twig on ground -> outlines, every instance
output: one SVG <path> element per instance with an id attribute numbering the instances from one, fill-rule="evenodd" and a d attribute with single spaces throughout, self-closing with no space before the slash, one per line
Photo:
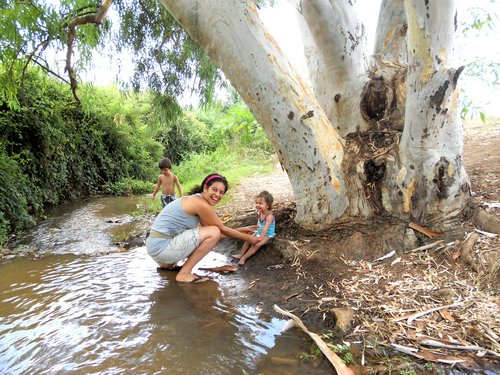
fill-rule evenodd
<path id="1" fill-rule="evenodd" d="M 327 345 L 317 334 L 310 332 L 299 318 L 291 313 L 282 309 L 276 305 L 274 305 L 274 310 L 279 313 L 292 319 L 286 323 L 286 324 L 283 330 L 287 330 L 293 327 L 297 327 L 301 328 L 304 332 L 310 336 L 334 367 L 338 375 L 354 375 L 354 372 L 342 362 L 342 361 Z"/>

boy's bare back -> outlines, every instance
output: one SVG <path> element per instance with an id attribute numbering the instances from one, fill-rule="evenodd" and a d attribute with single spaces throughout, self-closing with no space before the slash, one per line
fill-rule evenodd
<path id="1" fill-rule="evenodd" d="M 167 174 L 161 174 L 158 179 L 161 185 L 162 194 L 165 195 L 174 195 L 175 191 L 175 183 L 178 182 L 177 176 L 171 173 Z"/>

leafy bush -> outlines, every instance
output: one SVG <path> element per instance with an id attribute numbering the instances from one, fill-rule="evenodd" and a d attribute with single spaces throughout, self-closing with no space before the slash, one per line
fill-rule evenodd
<path id="1" fill-rule="evenodd" d="M 25 177 L 22 173 L 17 162 L 8 157 L 3 147 L 0 147 L 0 180 L 2 181 L 0 185 L 0 244 L 5 242 L 7 234 L 15 229 L 20 230 L 28 227 L 34 224 L 34 220 L 28 212 L 29 208 L 27 204 L 26 197 L 30 194 L 29 184 Z"/>
<path id="2" fill-rule="evenodd" d="M 178 175 L 184 191 L 188 191 L 208 174 L 215 171 L 225 175 L 232 185 L 238 183 L 241 178 L 249 174 L 269 169 L 272 150 L 270 143 L 246 106 L 239 101 L 225 107 L 218 105 L 203 110 L 170 112 L 157 106 L 158 97 L 147 93 L 120 93 L 116 87 L 100 88 L 82 85 L 80 91 L 82 106 L 75 106 L 74 100 L 67 86 L 47 77 L 37 69 L 29 69 L 24 78 L 24 93 L 13 103 L 0 89 L 0 176 L 2 183 L 0 190 L 0 241 L 10 232 L 27 228 L 33 224 L 36 217 L 41 216 L 46 205 L 54 205 L 83 196 L 98 194 L 146 194 L 153 191 L 158 173 L 158 160 L 165 155 L 174 162 L 173 172 Z"/>
<path id="3" fill-rule="evenodd" d="M 113 195 L 140 195 L 150 193 L 152 193 L 154 188 L 154 184 L 135 179 L 125 178 L 117 182 L 111 182 L 104 185 L 103 189 L 106 194 Z"/>
<path id="4" fill-rule="evenodd" d="M 7 175 L 2 186 L 0 212 L 3 216 L 2 227 L 10 231 L 26 228 L 34 222 L 34 218 L 42 214 L 45 205 L 53 205 L 79 197 L 102 193 L 106 185 L 118 181 L 126 181 L 122 188 L 110 188 L 115 193 L 119 191 L 124 192 L 143 193 L 152 189 L 151 184 L 157 173 L 157 161 L 162 155 L 162 146 L 147 135 L 147 125 L 142 121 L 148 117 L 144 112 L 148 107 L 141 104 L 141 98 L 121 95 L 117 89 L 84 91 L 82 96 L 84 103 L 87 97 L 93 100 L 81 108 L 75 106 L 67 86 L 62 85 L 33 69 L 26 73 L 24 96 L 17 106 L 9 106 L 6 97 L 0 96 L 0 142 L 2 149 L 0 169 Z"/>
<path id="5" fill-rule="evenodd" d="M 269 153 L 273 152 L 272 145 L 261 127 L 254 118 L 247 106 L 240 99 L 223 109 L 220 105 L 215 105 L 202 111 L 200 110 L 195 113 L 201 121 L 206 123 L 210 130 L 210 144 L 214 149 L 228 144 L 238 147 L 239 146 L 256 149 Z"/>

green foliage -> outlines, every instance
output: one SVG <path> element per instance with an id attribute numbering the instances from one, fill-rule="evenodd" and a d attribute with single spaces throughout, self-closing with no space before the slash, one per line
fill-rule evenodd
<path id="1" fill-rule="evenodd" d="M 400 375 L 417 375 L 417 372 L 415 370 L 411 369 L 402 369 L 404 370 L 399 370 L 398 373 Z"/>
<path id="2" fill-rule="evenodd" d="M 202 110 L 196 112 L 197 118 L 201 121 L 207 124 L 210 130 L 210 145 L 214 147 L 218 147 L 224 144 L 236 145 L 237 146 L 257 148 L 269 153 L 273 152 L 272 144 L 265 134 L 262 128 L 256 121 L 247 106 L 238 97 L 234 103 L 224 108 L 219 104 L 215 104 Z"/>
<path id="3" fill-rule="evenodd" d="M 25 71 L 23 92 L 18 91 L 17 106 L 8 105 L 9 97 L 0 95 L 0 177 L 3 181 L 0 191 L 0 244 L 5 241 L 7 234 L 28 228 L 42 215 L 46 205 L 54 205 L 83 196 L 98 194 L 148 194 L 153 191 L 158 173 L 158 160 L 165 155 L 174 161 L 173 172 L 178 175 L 186 193 L 207 174 L 216 171 L 226 176 L 231 184 L 236 184 L 246 175 L 268 171 L 273 167 L 271 145 L 249 111 L 240 101 L 227 107 L 214 106 L 205 111 L 190 112 L 156 107 L 162 97 L 149 93 L 120 93 L 116 87 L 99 89 L 83 84 L 80 94 L 82 105 L 77 108 L 67 86 L 47 77 L 41 69 L 29 69 Z"/>
<path id="4" fill-rule="evenodd" d="M 210 102 L 221 79 L 218 71 L 202 49 L 180 26 L 161 3 L 153 0 L 146 0 L 138 2 L 118 2 L 116 9 L 120 21 L 118 33 L 112 34 L 111 39 L 116 45 L 118 50 L 126 49 L 134 54 L 135 72 L 132 82 L 134 88 L 139 89 L 148 87 L 156 92 L 179 98 L 186 92 L 192 92 L 201 93 L 204 101 Z"/>
<path id="5" fill-rule="evenodd" d="M 206 125 L 195 117 L 192 113 L 186 112 L 166 122 L 162 128 L 160 128 L 155 139 L 163 145 L 164 155 L 170 158 L 173 163 L 177 164 L 187 157 L 192 154 L 203 153 L 210 149 L 209 140 L 209 131 Z"/>
<path id="6" fill-rule="evenodd" d="M 424 370 L 429 371 L 433 371 L 434 367 L 433 364 L 428 362 L 429 363 L 425 363 L 424 368 Z"/>
<path id="7" fill-rule="evenodd" d="M 468 9 L 462 22 L 462 32 L 465 38 L 472 37 L 478 38 L 479 36 L 488 37 L 488 34 L 493 35 L 497 34 L 498 15 L 494 11 L 493 7 L 483 4 L 483 6 L 473 6 Z M 472 61 L 467 64 L 463 73 L 465 77 L 472 78 L 475 82 L 479 81 L 487 87 L 497 88 L 500 84 L 500 77 L 499 75 L 500 63 L 493 58 L 487 58 L 476 56 Z M 470 118 L 471 119 L 480 118 L 484 124 L 486 120 L 486 113 L 482 106 L 475 100 L 470 98 L 467 92 L 462 91 L 461 94 L 463 108 L 461 114 L 462 119 Z M 478 53 L 484 53 L 482 49 L 478 49 Z M 494 1 L 489 2 L 494 4 Z"/>
<path id="8" fill-rule="evenodd" d="M 210 60 L 204 51 L 178 24 L 175 20 L 159 2 L 152 0 L 146 0 L 138 2 L 115 1 L 101 24 L 84 24 L 76 26 L 76 38 L 73 45 L 75 53 L 71 63 L 76 72 L 80 72 L 90 65 L 93 50 L 108 51 L 110 63 L 120 65 L 120 60 L 112 57 L 125 50 L 130 54 L 134 54 L 135 73 L 131 83 L 132 87 L 136 89 L 149 88 L 172 98 L 180 98 L 185 92 L 190 91 L 201 95 L 203 102 L 211 102 L 217 86 L 221 83 L 220 73 Z M 67 0 L 58 2 L 38 0 L 24 1 L 5 0 L 0 6 L 0 67 L 0 78 L 4 84 L 0 86 L 1 95 L 8 99 L 8 106 L 19 107 L 19 90 L 24 91 L 24 77 L 28 68 L 39 66 L 62 81 L 68 81 L 69 77 L 60 76 L 58 72 L 63 70 L 52 56 L 56 53 L 62 54 L 67 48 L 70 22 L 77 18 L 98 12 L 99 3 L 87 0 Z M 175 99 L 167 104 L 173 108 L 178 106 Z"/>
<path id="9" fill-rule="evenodd" d="M 117 90 L 91 90 L 83 95 L 84 100 L 88 97 L 93 99 L 84 106 L 84 111 L 72 105 L 73 100 L 67 87 L 47 78 L 37 68 L 26 71 L 24 96 L 19 100 L 20 105 L 15 108 L 7 106 L 8 98 L 0 96 L 0 143 L 2 147 L 0 173 L 5 173 L 0 209 L 2 216 L 0 232 L 21 230 L 33 224 L 34 218 L 42 214 L 45 205 L 56 204 L 82 196 L 103 193 L 105 188 L 118 191 L 118 188 L 108 188 L 107 184 L 124 180 L 123 192 L 141 193 L 151 190 L 151 183 L 157 172 L 157 161 L 162 155 L 162 145 L 145 135 L 147 126 L 144 122 L 148 106 L 141 102 L 141 97 L 119 95 Z"/>
<path id="10" fill-rule="evenodd" d="M 326 330 L 322 333 L 321 337 L 327 344 L 331 348 L 334 353 L 338 354 L 342 361 L 347 365 L 354 364 L 354 359 L 353 355 L 350 351 L 350 343 L 346 342 L 340 344 L 334 343 L 334 339 L 336 338 L 336 334 L 330 330 Z M 323 355 L 321 351 L 317 345 L 313 342 L 309 353 L 302 353 L 300 356 L 301 359 L 310 361 L 314 361 L 318 359 Z"/>
<path id="11" fill-rule="evenodd" d="M 301 353 L 299 356 L 300 359 L 306 361 L 315 361 L 319 359 L 322 355 L 322 353 L 319 347 L 314 344 L 315 345 L 311 346 L 310 351 L 307 353 Z"/>
<path id="12" fill-rule="evenodd" d="M 241 180 L 241 176 L 246 176 L 255 173 L 263 173 L 271 170 L 272 166 L 270 155 L 257 150 L 240 147 L 239 148 L 227 147 L 221 147 L 211 152 L 200 154 L 194 154 L 184 161 L 178 167 L 174 167 L 173 171 L 178 177 L 185 191 L 189 190 L 195 185 L 199 185 L 205 176 L 211 173 L 217 172 L 225 176 L 228 180 L 230 184 L 236 184 Z"/>
<path id="13" fill-rule="evenodd" d="M 27 179 L 22 173 L 19 165 L 15 158 L 9 158 L 2 144 L 0 148 L 0 178 L 1 182 L 0 187 L 0 245 L 6 241 L 8 232 L 9 234 L 14 229 L 22 229 L 30 226 L 35 223 L 28 211 L 29 209 L 26 198 L 30 193 Z"/>
<path id="14" fill-rule="evenodd" d="M 493 13 L 482 7 L 474 6 L 469 8 L 465 18 L 462 24 L 462 30 L 463 34 L 467 35 L 471 33 L 476 33 L 481 32 L 485 28 L 493 29 L 494 25 L 494 18 L 497 18 L 497 15 Z"/>
<path id="15" fill-rule="evenodd" d="M 468 118 L 471 120 L 478 118 L 482 121 L 483 124 L 486 123 L 486 113 L 483 108 L 474 101 L 467 97 L 462 100 L 463 107 L 460 116 L 463 121 L 464 121 Z"/>
<path id="16" fill-rule="evenodd" d="M 353 362 L 353 356 L 351 352 L 350 351 L 350 344 L 345 342 L 342 344 L 337 344 L 333 345 L 332 349 L 334 353 L 338 354 L 346 365 L 352 364 Z"/>
<path id="17" fill-rule="evenodd" d="M 104 184 L 103 188 L 103 192 L 110 195 L 138 195 L 150 193 L 154 190 L 154 184 L 135 179 L 128 178 L 124 178 L 116 182 L 111 182 Z"/>

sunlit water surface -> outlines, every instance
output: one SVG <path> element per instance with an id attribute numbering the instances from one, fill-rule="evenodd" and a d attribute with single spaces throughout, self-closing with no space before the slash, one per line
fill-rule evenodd
<path id="1" fill-rule="evenodd" d="M 39 260 L 17 258 L 0 264 L 0 373 L 6 374 L 214 374 L 330 374 L 334 370 L 328 365 L 315 367 L 298 359 L 301 353 L 309 350 L 310 342 L 298 331 L 280 333 L 285 321 L 277 316 L 267 316 L 261 313 L 259 307 L 246 304 L 244 298 L 235 298 L 235 288 L 245 291 L 249 283 L 237 274 L 216 275 L 213 281 L 200 284 L 177 284 L 174 272 L 156 271 L 156 265 L 148 256 L 144 247 L 128 251 L 103 254 L 103 250 L 117 250 L 110 243 L 110 230 L 129 221 L 127 214 L 133 210 L 136 202 L 122 198 L 98 198 L 56 210 L 25 239 L 44 254 Z M 215 252 L 204 259 L 204 267 L 228 262 L 223 254 Z"/>

